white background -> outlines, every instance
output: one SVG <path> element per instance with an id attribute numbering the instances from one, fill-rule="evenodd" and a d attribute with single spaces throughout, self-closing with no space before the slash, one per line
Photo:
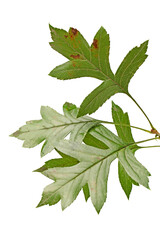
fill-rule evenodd
<path id="1" fill-rule="evenodd" d="M 160 64 L 160 18 L 158 0 L 138 0 L 130 1 L 120 0 L 104 1 L 100 0 L 96 1 L 83 0 L 79 1 L 72 0 L 64 1 L 60 0 L 44 1 L 38 0 L 19 1 L 5 0 L 0 3 L 0 56 L 1 64 L 0 77 L 1 85 L 0 89 L 1 119 L 1 172 L 0 176 L 1 192 L 0 204 L 1 210 L 1 229 L 0 233 L 2 240 L 63 239 L 75 240 L 84 239 L 107 239 L 111 240 L 118 239 L 129 240 L 149 239 L 160 240 L 160 234 L 160 152 L 159 148 L 141 150 L 135 155 L 151 172 L 150 184 L 151 192 L 143 187 L 134 187 L 129 202 L 123 192 L 118 181 L 117 168 L 117 160 L 112 164 L 108 184 L 108 198 L 99 215 L 95 211 L 89 199 L 86 204 L 81 192 L 76 201 L 62 213 L 60 203 L 51 207 L 45 206 L 37 209 L 35 208 L 41 197 L 42 189 L 51 181 L 40 174 L 31 172 L 43 164 L 47 160 L 57 155 L 53 152 L 41 160 L 39 153 L 41 146 L 31 149 L 21 148 L 22 142 L 7 136 L 16 130 L 28 120 L 40 118 L 39 110 L 41 105 L 48 105 L 62 113 L 62 104 L 66 101 L 74 103 L 78 106 L 89 92 L 100 84 L 99 80 L 86 78 L 76 79 L 64 82 L 49 77 L 48 73 L 56 66 L 66 61 L 64 57 L 51 49 L 48 43 L 51 39 L 48 26 L 48 22 L 56 27 L 68 30 L 70 26 L 79 29 L 91 45 L 94 35 L 101 25 L 109 32 L 111 41 L 110 60 L 114 73 L 128 51 L 149 38 L 148 58 L 132 79 L 129 88 L 131 93 L 148 114 L 156 127 L 160 129 L 160 102 L 159 98 L 160 80 L 159 74 Z M 132 124 L 150 129 L 148 123 L 137 107 L 124 95 L 118 94 L 110 99 L 117 104 L 121 105 L 125 111 L 128 111 Z M 100 119 L 111 120 L 111 102 L 110 100 L 93 115 Z M 133 133 L 136 141 L 153 137 L 135 129 Z"/>

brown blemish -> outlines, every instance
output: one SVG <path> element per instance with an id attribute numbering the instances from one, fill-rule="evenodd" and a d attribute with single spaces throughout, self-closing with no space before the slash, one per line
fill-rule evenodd
<path id="1" fill-rule="evenodd" d="M 79 59 L 80 57 L 80 55 L 78 54 L 76 55 L 71 55 L 69 56 L 75 59 Z"/>
<path id="2" fill-rule="evenodd" d="M 71 30 L 74 36 L 76 36 L 78 34 L 78 30 L 74 28 L 71 28 Z"/>
<path id="3" fill-rule="evenodd" d="M 98 58 L 98 54 L 97 53 L 93 55 L 95 56 L 93 57 Z"/>
<path id="4" fill-rule="evenodd" d="M 98 47 L 98 41 L 99 40 L 95 39 L 93 41 L 93 46 L 96 50 Z"/>
<path id="5" fill-rule="evenodd" d="M 68 35 L 64 35 L 65 38 L 68 38 Z"/>
<path id="6" fill-rule="evenodd" d="M 160 136 L 160 133 L 155 129 L 151 129 L 151 133 L 156 134 L 158 136 Z"/>
<path id="7" fill-rule="evenodd" d="M 73 73 L 72 72 L 68 72 L 69 77 L 73 77 Z"/>
<path id="8" fill-rule="evenodd" d="M 72 62 L 73 67 L 76 67 L 76 63 L 74 62 Z"/>

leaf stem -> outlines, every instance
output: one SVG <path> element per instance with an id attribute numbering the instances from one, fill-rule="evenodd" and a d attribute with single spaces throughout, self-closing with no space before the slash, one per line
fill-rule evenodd
<path id="1" fill-rule="evenodd" d="M 152 138 L 140 141 L 134 143 L 137 144 L 138 144 L 150 141 L 160 139 L 156 137 L 154 138 Z M 135 144 L 130 144 L 133 145 Z"/>
<path id="2" fill-rule="evenodd" d="M 132 94 L 131 96 L 128 92 L 128 95 L 138 107 L 144 115 L 148 121 L 152 129 L 155 130 L 155 129 L 152 123 L 147 115 L 137 102 L 132 96 Z"/>
<path id="3" fill-rule="evenodd" d="M 111 124 L 119 126 L 124 126 L 134 128 L 139 130 L 144 131 L 148 133 L 152 133 L 153 134 L 150 130 L 145 129 L 135 126 L 124 124 L 122 123 L 120 124 L 108 121 L 98 120 L 102 123 L 107 124 Z"/>
<path id="4" fill-rule="evenodd" d="M 140 148 L 149 148 L 160 147 L 160 145 L 154 145 L 152 146 L 144 146 Z"/>

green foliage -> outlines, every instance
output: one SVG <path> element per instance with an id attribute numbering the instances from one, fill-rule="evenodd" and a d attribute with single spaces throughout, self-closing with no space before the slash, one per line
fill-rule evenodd
<path id="1" fill-rule="evenodd" d="M 129 143 L 130 144 L 135 142 L 132 135 L 131 131 L 129 118 L 127 113 L 124 113 L 122 109 L 117 105 L 112 102 L 112 117 L 115 124 L 119 124 L 120 125 L 115 125 L 118 135 L 125 143 Z M 139 185 L 129 176 L 125 170 L 125 169 L 121 163 L 121 161 L 118 161 L 118 168 L 119 180 L 124 191 L 127 197 L 128 198 L 129 198 L 132 188 L 132 184 Z M 134 145 L 134 149 L 132 146 L 132 151 L 133 153 L 140 148 L 136 145 Z"/>
<path id="2" fill-rule="evenodd" d="M 52 159 L 46 162 L 45 163 L 42 167 L 34 171 L 35 172 L 39 172 L 43 173 L 42 172 L 51 168 L 62 167 L 70 167 L 75 165 L 79 163 L 80 162 L 76 159 L 66 155 L 66 156 L 61 157 L 63 158 Z"/>
<path id="3" fill-rule="evenodd" d="M 120 184 L 128 199 L 134 185 L 138 186 L 141 185 L 149 189 L 149 176 L 152 176 L 148 171 L 136 158 L 135 154 L 137 150 L 145 147 L 138 145 L 151 140 L 160 139 L 160 134 L 154 127 L 147 115 L 128 91 L 128 87 L 130 80 L 147 57 L 146 53 L 148 44 L 148 40 L 137 47 L 133 48 L 125 57 L 115 74 L 112 72 L 109 61 L 110 39 L 105 29 L 101 27 L 94 37 L 93 42 L 90 46 L 78 30 L 74 28 L 70 28 L 68 32 L 61 29 L 55 28 L 50 25 L 51 36 L 53 41 L 49 46 L 70 60 L 67 62 L 54 68 L 49 75 L 56 78 L 64 80 L 83 77 L 95 77 L 103 82 L 86 97 L 79 108 L 70 103 L 65 103 L 63 107 L 63 115 L 48 107 L 41 106 L 41 115 L 42 119 L 38 120 L 29 121 L 17 131 L 10 135 L 24 141 L 23 147 L 32 148 L 43 142 L 41 153 L 41 158 L 53 150 L 58 152 L 60 157 L 46 161 L 42 167 L 34 171 L 38 172 L 54 181 L 50 185 L 46 186 L 43 192 L 42 197 L 37 207 L 45 205 L 53 205 L 61 201 L 62 210 L 68 207 L 76 198 L 82 189 L 86 201 L 90 198 L 97 212 L 99 213 L 107 198 L 107 185 L 111 163 L 118 158 L 118 173 Z M 116 93 L 126 93 L 140 109 L 151 126 L 151 131 L 138 127 L 130 125 L 128 113 L 124 113 L 119 106 L 112 102 L 112 114 L 113 122 L 98 120 L 90 117 L 86 115 L 94 112 L 107 100 Z M 153 134 L 156 134 L 154 138 L 147 139 L 140 141 L 135 141 L 130 128 L 133 128 Z M 118 135 L 116 135 L 103 125 L 106 124 L 114 124 Z M 160 147 L 157 145 L 151 147 Z"/>
<path id="4" fill-rule="evenodd" d="M 112 96 L 117 93 L 124 93 L 128 95 L 128 85 L 130 80 L 139 67 L 140 67 L 147 57 L 146 53 L 148 44 L 148 41 L 145 42 L 138 47 L 133 48 L 127 55 L 124 59 L 117 71 L 115 75 L 113 73 L 110 67 L 109 58 L 109 53 L 110 45 L 109 36 L 106 31 L 102 26 L 95 36 L 91 48 L 89 45 L 77 29 L 70 28 L 69 32 L 59 29 L 50 26 L 51 34 L 52 38 L 54 42 L 50 43 L 51 47 L 69 59 L 70 61 L 63 64 L 55 68 L 51 71 L 49 75 L 56 78 L 64 80 L 83 77 L 93 77 L 99 79 L 103 81 L 103 83 L 90 93 L 81 104 L 80 109 L 78 115 L 79 117 L 84 115 L 93 113 L 107 100 Z"/>

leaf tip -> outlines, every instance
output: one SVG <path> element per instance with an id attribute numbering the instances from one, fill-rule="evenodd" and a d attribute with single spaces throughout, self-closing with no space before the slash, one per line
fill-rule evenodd
<path id="1" fill-rule="evenodd" d="M 104 201 L 103 204 L 98 205 L 100 204 L 93 204 L 95 209 L 97 213 L 98 214 L 99 214 L 104 204 Z"/>
<path id="2" fill-rule="evenodd" d="M 44 206 L 46 203 L 45 204 L 43 193 L 40 201 L 36 207 L 37 208 Z"/>
<path id="3" fill-rule="evenodd" d="M 126 192 L 126 196 L 129 201 L 130 198 L 130 194 L 131 192 L 127 193 Z"/>
<path id="4" fill-rule="evenodd" d="M 146 186 L 147 189 L 150 190 L 151 190 L 150 185 L 149 187 L 149 182 Z"/>
<path id="5" fill-rule="evenodd" d="M 147 46 L 149 42 L 149 39 L 144 42 Z"/>
<path id="6" fill-rule="evenodd" d="M 112 108 L 115 106 L 117 105 L 113 102 L 115 101 L 111 101 L 112 105 Z"/>
<path id="7" fill-rule="evenodd" d="M 52 77 L 52 71 L 47 75 L 50 76 Z"/>
<path id="8" fill-rule="evenodd" d="M 51 32 L 51 33 L 55 33 L 54 27 L 49 23 L 49 28 Z"/>
<path id="9" fill-rule="evenodd" d="M 40 108 L 40 112 L 41 116 L 42 116 L 44 111 L 46 107 L 42 105 Z M 43 118 L 44 117 L 42 117 L 42 118 Z"/>
<path id="10" fill-rule="evenodd" d="M 40 155 L 41 158 L 45 156 L 45 155 L 43 151 L 42 152 L 41 150 Z"/>
<path id="11" fill-rule="evenodd" d="M 17 130 L 17 131 L 9 135 L 9 137 L 18 137 L 20 134 L 21 133 L 20 130 Z"/>
<path id="12" fill-rule="evenodd" d="M 144 41 L 142 44 L 141 44 L 139 48 L 144 48 L 145 52 L 147 51 L 148 47 L 149 40 Z M 149 57 L 147 56 L 149 55 L 145 54 L 146 57 Z"/>
<path id="13" fill-rule="evenodd" d="M 99 30 L 107 32 L 106 31 L 106 30 L 102 25 Z"/>
<path id="14" fill-rule="evenodd" d="M 99 215 L 99 214 L 101 210 L 102 209 L 99 209 L 95 208 L 98 215 Z"/>
<path id="15" fill-rule="evenodd" d="M 66 109 L 67 111 L 71 111 L 76 108 L 76 105 L 73 104 L 68 102 L 65 102 L 63 106 L 63 109 Z"/>
<path id="16" fill-rule="evenodd" d="M 44 206 L 41 204 L 41 200 L 36 207 L 37 208 L 42 207 L 40 206 Z"/>
<path id="17" fill-rule="evenodd" d="M 45 171 L 46 170 L 48 169 L 44 166 L 46 165 L 43 165 L 43 166 L 35 170 L 33 170 L 33 172 L 37 172 L 41 173 Z"/>
<path id="18" fill-rule="evenodd" d="M 52 47 L 53 42 L 49 42 L 49 45 Z"/>

